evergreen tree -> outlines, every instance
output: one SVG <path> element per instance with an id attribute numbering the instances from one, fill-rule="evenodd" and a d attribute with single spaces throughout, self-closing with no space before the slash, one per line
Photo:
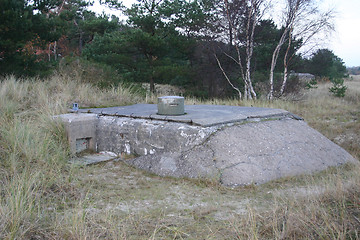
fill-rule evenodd
<path id="1" fill-rule="evenodd" d="M 57 24 L 56 19 L 51 16 L 46 16 L 42 14 L 42 10 L 46 7 L 46 2 L 31 1 L 23 0 L 0 0 L 0 74 L 4 75 L 5 74 L 12 73 L 20 75 L 35 75 L 38 69 L 45 68 L 43 64 L 37 61 L 37 57 L 35 53 L 36 47 L 33 46 L 41 46 L 47 41 L 52 41 L 60 36 L 53 31 L 54 26 Z"/>
<path id="2" fill-rule="evenodd" d="M 313 74 L 320 77 L 327 77 L 331 79 L 340 78 L 344 77 L 347 71 L 346 72 L 346 67 L 343 62 L 342 59 L 335 55 L 331 50 L 327 49 L 320 49 L 314 53 L 309 61 L 308 67 L 308 71 Z"/>
<path id="3" fill-rule="evenodd" d="M 112 66 L 123 75 L 128 80 L 146 82 L 150 83 L 150 90 L 154 92 L 154 83 L 168 83 L 180 85 L 188 85 L 191 81 L 191 56 L 194 52 L 195 40 L 190 34 L 193 30 L 194 26 L 184 24 L 184 18 L 189 15 L 182 15 L 177 12 L 179 5 L 184 6 L 191 3 L 184 1 L 163 1 L 141 0 L 125 11 L 128 18 L 128 25 L 121 26 L 120 30 L 105 34 L 104 36 L 97 35 L 92 43 L 84 51 L 84 55 L 89 59 L 106 63 Z M 187 29 L 186 33 L 178 29 Z M 196 18 L 199 19 L 199 15 L 193 14 Z"/>

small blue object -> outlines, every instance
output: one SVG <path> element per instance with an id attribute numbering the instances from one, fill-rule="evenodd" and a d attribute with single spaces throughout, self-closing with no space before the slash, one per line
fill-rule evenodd
<path id="1" fill-rule="evenodd" d="M 79 109 L 78 103 L 73 103 L 73 107 L 72 110 L 74 111 L 78 111 Z"/>

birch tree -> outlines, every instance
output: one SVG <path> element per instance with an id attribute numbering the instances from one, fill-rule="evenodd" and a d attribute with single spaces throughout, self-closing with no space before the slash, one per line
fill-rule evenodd
<path id="1" fill-rule="evenodd" d="M 274 92 L 274 72 L 279 54 L 282 46 L 283 46 L 286 41 L 287 38 L 289 38 L 289 43 L 288 47 L 290 47 L 292 31 L 293 31 L 294 23 L 295 23 L 300 9 L 309 2 L 312 0 L 286 0 L 286 10 L 284 14 L 283 20 L 284 22 L 283 28 L 284 30 L 272 55 L 272 60 L 270 68 L 270 77 L 269 75 L 270 91 L 268 97 L 270 100 L 273 98 Z"/>
<path id="2" fill-rule="evenodd" d="M 318 38 L 320 35 L 324 38 L 329 34 L 334 31 L 334 26 L 332 22 L 335 16 L 334 10 L 330 9 L 322 12 L 316 7 L 311 8 L 307 9 L 299 16 L 303 16 L 299 22 L 290 29 L 288 39 L 288 45 L 284 57 L 283 62 L 284 66 L 283 79 L 280 91 L 280 95 L 283 95 L 285 90 L 288 78 L 289 73 L 288 69 L 291 61 L 298 51 L 299 51 L 305 47 L 307 47 L 308 51 L 312 51 L 319 46 L 319 42 L 323 42 L 323 40 Z M 294 52 L 290 53 L 290 47 L 292 43 L 293 39 L 301 39 L 300 43 Z"/>
<path id="3" fill-rule="evenodd" d="M 226 72 L 225 72 L 217 55 L 215 54 L 216 59 L 220 69 L 232 88 L 238 92 L 240 98 L 249 99 L 256 99 L 257 97 L 255 90 L 254 91 L 251 75 L 251 62 L 254 50 L 254 40 L 255 28 L 262 16 L 266 7 L 266 0 L 235 0 L 231 2 L 224 0 L 223 3 L 229 28 L 228 32 L 230 40 L 229 41 L 229 45 L 234 47 L 236 51 L 236 55 L 235 57 L 225 52 L 223 53 L 235 62 L 239 67 L 240 77 L 244 82 L 244 89 L 242 95 L 239 88 L 232 83 Z M 244 8 L 242 19 L 239 22 L 239 16 L 233 12 L 235 11 L 239 11 L 240 6 Z M 240 50 L 245 49 L 245 54 L 243 57 Z M 237 9 L 233 7 L 237 5 Z"/>
<path id="4" fill-rule="evenodd" d="M 331 21 L 333 17 L 333 10 L 321 12 L 315 0 L 286 0 L 286 9 L 283 14 L 283 32 L 276 47 L 273 52 L 269 78 L 270 90 L 268 96 L 269 100 L 273 99 L 274 93 L 274 72 L 280 51 L 284 44 L 287 42 L 287 47 L 283 61 L 284 65 L 284 76 L 280 92 L 281 96 L 284 92 L 288 77 L 288 69 L 289 63 L 294 55 L 298 52 L 301 47 L 307 45 L 314 36 L 332 28 Z M 291 54 L 290 53 L 291 45 L 294 38 L 297 39 L 302 39 L 301 43 L 297 50 Z"/>

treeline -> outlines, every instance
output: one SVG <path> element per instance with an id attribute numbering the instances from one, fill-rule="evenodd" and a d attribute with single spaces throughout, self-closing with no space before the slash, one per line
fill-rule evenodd
<path id="1" fill-rule="evenodd" d="M 284 93 L 297 90 L 298 82 L 291 77 L 291 72 L 306 72 L 322 77 L 336 78 L 345 75 L 346 69 L 343 62 L 328 49 L 320 49 L 314 52 L 310 58 L 305 58 L 300 54 L 302 48 L 308 45 L 312 37 L 328 30 L 331 18 L 331 12 L 316 12 L 314 5 L 307 5 L 308 0 L 284 0 L 285 12 L 283 18 L 284 25 L 277 26 L 272 19 L 263 19 L 263 13 L 268 7 L 265 0 L 194 0 L 190 1 L 180 0 L 140 0 L 129 8 L 125 8 L 121 3 L 110 1 L 102 3 L 117 9 L 127 16 L 127 22 L 122 22 L 116 16 L 97 15 L 87 9 L 88 3 L 81 0 L 0 0 L 1 11 L 0 18 L 0 75 L 14 74 L 24 76 L 47 75 L 57 68 L 67 72 L 72 68 L 81 67 L 83 72 L 91 72 L 87 76 L 100 86 L 115 85 L 121 82 L 149 83 L 153 92 L 155 83 L 171 84 L 184 87 L 188 94 L 206 98 L 238 95 L 243 98 L 255 98 L 261 95 L 278 96 Z M 98 78 L 94 75 L 106 72 L 106 77 Z M 301 28 L 302 21 L 306 22 L 306 28 Z"/>
<path id="2" fill-rule="evenodd" d="M 347 68 L 348 73 L 351 75 L 360 75 L 360 66 L 356 67 L 353 67 Z"/>

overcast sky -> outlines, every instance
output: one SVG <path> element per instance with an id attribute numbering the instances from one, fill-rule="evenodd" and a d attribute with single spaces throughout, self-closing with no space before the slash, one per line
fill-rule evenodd
<path id="1" fill-rule="evenodd" d="M 360 0 L 326 0 L 327 4 L 334 6 L 338 13 L 336 21 L 336 33 L 334 34 L 330 44 L 329 49 L 332 49 L 336 55 L 343 59 L 345 63 L 348 67 L 355 66 L 360 66 L 360 4 Z"/>
<path id="2" fill-rule="evenodd" d="M 331 49 L 335 54 L 343 60 L 348 67 L 356 66 L 360 66 L 360 0 L 323 0 L 323 4 L 325 8 L 334 8 L 337 13 L 335 24 L 336 26 L 336 32 L 332 35 L 330 39 L 324 39 L 324 43 L 323 47 Z M 123 4 L 127 7 L 130 7 L 132 3 L 136 2 L 136 0 L 123 0 Z M 97 3 L 92 9 L 92 10 L 100 13 L 102 11 L 100 6 Z M 113 12 L 106 10 L 107 14 L 114 14 L 118 15 L 117 12 Z"/>

